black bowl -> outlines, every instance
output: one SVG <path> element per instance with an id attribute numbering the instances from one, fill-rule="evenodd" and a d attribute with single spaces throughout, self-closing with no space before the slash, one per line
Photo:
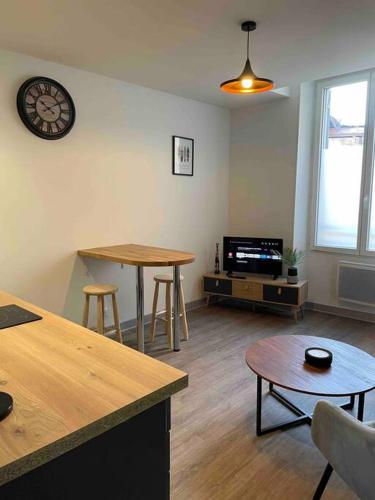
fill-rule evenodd
<path id="1" fill-rule="evenodd" d="M 308 364 L 315 367 L 322 368 L 327 368 L 331 366 L 333 358 L 332 352 L 329 351 L 329 350 L 318 347 L 312 347 L 305 350 L 305 359 Z"/>

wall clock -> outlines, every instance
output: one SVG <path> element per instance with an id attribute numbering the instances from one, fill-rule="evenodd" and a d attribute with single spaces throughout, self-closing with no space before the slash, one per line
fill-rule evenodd
<path id="1" fill-rule="evenodd" d="M 38 137 L 49 140 L 54 140 L 62 138 L 72 129 L 75 119 L 75 109 L 73 100 L 65 88 L 56 81 L 45 77 L 38 76 L 29 79 L 22 84 L 17 95 L 17 108 L 21 119 L 26 127 Z"/>

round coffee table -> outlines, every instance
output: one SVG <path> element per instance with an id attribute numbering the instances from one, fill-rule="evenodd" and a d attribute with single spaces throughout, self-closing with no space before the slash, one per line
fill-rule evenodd
<path id="1" fill-rule="evenodd" d="M 298 335 L 280 335 L 258 341 L 249 348 L 246 354 L 246 361 L 249 367 L 257 376 L 257 398 L 256 431 L 257 435 L 262 435 L 276 430 L 288 428 L 307 423 L 311 424 L 312 416 L 299 408 L 276 389 L 274 385 L 296 392 L 326 397 L 341 397 L 350 396 L 350 401 L 340 406 L 345 409 L 352 409 L 355 402 L 355 396 L 359 395 L 357 419 L 363 420 L 365 393 L 375 388 L 375 358 L 369 354 L 357 348 L 345 343 L 321 337 Z M 262 428 L 262 379 L 269 381 L 269 393 L 298 417 L 270 427 Z M 333 361 L 331 367 L 327 369 L 314 368 L 305 362 L 305 348 L 320 347 L 330 350 L 333 354 Z"/>

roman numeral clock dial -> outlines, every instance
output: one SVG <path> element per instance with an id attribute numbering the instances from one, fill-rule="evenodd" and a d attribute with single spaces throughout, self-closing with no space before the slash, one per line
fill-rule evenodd
<path id="1" fill-rule="evenodd" d="M 33 77 L 24 82 L 19 89 L 17 96 L 17 107 L 20 118 L 26 127 L 37 136 L 44 139 L 53 140 L 62 138 L 72 129 L 75 119 L 75 108 L 74 103 L 70 95 L 64 87 L 56 81 L 45 77 Z"/>

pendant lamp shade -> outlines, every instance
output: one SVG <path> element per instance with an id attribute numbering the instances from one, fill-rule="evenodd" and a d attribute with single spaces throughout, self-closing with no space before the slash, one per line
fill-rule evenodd
<path id="1" fill-rule="evenodd" d="M 273 81 L 269 79 L 260 77 L 257 76 L 252 69 L 249 58 L 249 32 L 256 30 L 256 23 L 253 21 L 247 21 L 241 24 L 242 31 L 246 31 L 248 35 L 247 38 L 247 59 L 242 73 L 236 78 L 225 81 L 220 85 L 221 90 L 228 93 L 237 94 L 251 94 L 265 92 L 272 89 L 274 85 Z"/>

